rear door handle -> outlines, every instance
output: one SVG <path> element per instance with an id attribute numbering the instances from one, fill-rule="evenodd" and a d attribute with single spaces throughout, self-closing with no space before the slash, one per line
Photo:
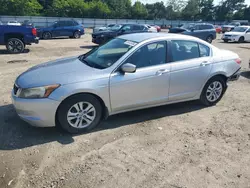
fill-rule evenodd
<path id="1" fill-rule="evenodd" d="M 211 63 L 208 61 L 204 61 L 199 65 L 202 66 L 207 66 Z"/>
<path id="2" fill-rule="evenodd" d="M 161 75 L 171 72 L 167 69 L 162 69 L 158 71 L 157 70 L 156 75 Z"/>

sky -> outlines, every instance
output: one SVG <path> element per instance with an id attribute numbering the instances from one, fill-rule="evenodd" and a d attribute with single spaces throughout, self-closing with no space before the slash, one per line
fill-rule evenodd
<path id="1" fill-rule="evenodd" d="M 167 2 L 167 0 L 139 0 L 140 1 L 145 4 L 148 3 L 153 3 L 163 1 L 163 2 Z M 250 5 L 250 0 L 245 0 L 245 3 L 249 5 Z M 218 4 L 219 1 L 220 3 L 220 0 L 214 0 L 214 3 L 217 4 Z M 136 0 L 132 0 L 132 4 L 133 3 L 136 1 L 138 0 Z"/>

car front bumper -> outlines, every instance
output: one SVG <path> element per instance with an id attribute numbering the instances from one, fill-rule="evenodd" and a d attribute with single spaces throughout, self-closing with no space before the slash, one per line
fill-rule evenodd
<path id="1" fill-rule="evenodd" d="M 222 40 L 225 40 L 233 42 L 237 42 L 239 40 L 239 36 L 227 36 L 229 37 L 225 36 L 222 36 Z"/>
<path id="2" fill-rule="evenodd" d="M 40 127 L 53 127 L 57 124 L 55 122 L 56 112 L 58 107 L 60 103 L 59 101 L 52 100 L 47 98 L 43 99 L 27 99 L 19 98 L 15 96 L 13 90 L 12 93 L 12 102 L 14 106 L 19 117 L 25 121 L 33 126 Z"/>

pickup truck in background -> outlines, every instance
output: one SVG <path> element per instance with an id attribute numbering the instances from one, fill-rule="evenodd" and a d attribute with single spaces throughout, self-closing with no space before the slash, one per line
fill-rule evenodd
<path id="1" fill-rule="evenodd" d="M 14 54 L 18 53 L 22 53 L 24 50 L 26 45 L 30 45 L 33 43 L 39 43 L 39 40 L 37 36 L 37 29 L 31 26 L 18 26 L 4 25 L 0 25 L 0 45 L 5 45 L 7 49 L 9 52 Z"/>

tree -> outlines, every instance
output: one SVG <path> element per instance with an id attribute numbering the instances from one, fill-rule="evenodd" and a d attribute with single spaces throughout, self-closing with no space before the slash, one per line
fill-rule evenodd
<path id="1" fill-rule="evenodd" d="M 107 4 L 111 12 L 110 16 L 113 18 L 131 18 L 131 10 L 132 6 L 131 4 L 131 0 L 102 0 L 103 2 Z"/>
<path id="2" fill-rule="evenodd" d="M 10 15 L 26 16 L 32 16 L 39 15 L 39 13 L 42 8 L 43 7 L 39 4 L 37 0 L 0 0 L 1 8 L 0 12 L 1 14 Z"/>
<path id="3" fill-rule="evenodd" d="M 214 9 L 213 0 L 201 0 L 200 4 L 200 8 L 201 12 L 200 13 L 200 18 L 205 21 L 210 21 L 214 20 Z"/>
<path id="4" fill-rule="evenodd" d="M 167 7 L 165 7 L 163 2 L 161 1 L 162 2 L 157 2 L 153 4 L 146 4 L 146 8 L 148 12 L 148 18 L 151 19 L 159 19 L 166 18 L 166 13 L 167 15 L 166 8 Z"/>
<path id="5" fill-rule="evenodd" d="M 182 13 L 182 17 L 187 20 L 190 20 L 199 19 L 200 9 L 200 4 L 199 0 L 188 0 L 186 7 L 183 9 Z"/>
<path id="6" fill-rule="evenodd" d="M 140 19 L 146 19 L 148 15 L 148 13 L 146 7 L 141 2 L 137 1 L 136 1 L 132 8 L 132 12 L 133 18 Z"/>

